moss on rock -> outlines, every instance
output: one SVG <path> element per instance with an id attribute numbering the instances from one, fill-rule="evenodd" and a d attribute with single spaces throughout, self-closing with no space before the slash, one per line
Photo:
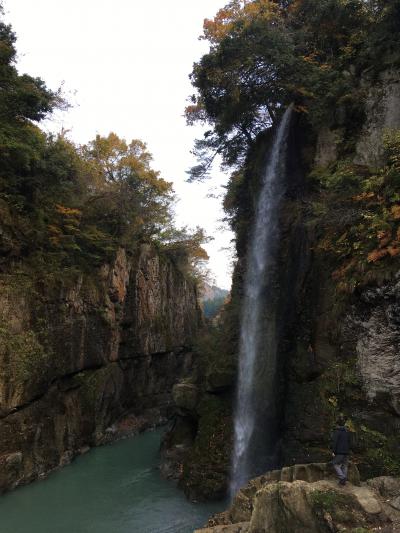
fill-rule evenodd
<path id="1" fill-rule="evenodd" d="M 226 494 L 232 444 L 232 424 L 230 399 L 209 395 L 205 395 L 198 406 L 199 424 L 195 442 L 184 465 L 181 483 L 187 496 L 192 499 L 208 500 L 221 498 Z"/>

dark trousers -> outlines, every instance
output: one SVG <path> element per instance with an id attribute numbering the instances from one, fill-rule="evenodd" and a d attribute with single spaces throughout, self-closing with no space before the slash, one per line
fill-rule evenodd
<path id="1" fill-rule="evenodd" d="M 337 454 L 334 458 L 331 463 L 340 481 L 341 480 L 347 480 L 348 468 L 348 455 L 343 455 Z"/>

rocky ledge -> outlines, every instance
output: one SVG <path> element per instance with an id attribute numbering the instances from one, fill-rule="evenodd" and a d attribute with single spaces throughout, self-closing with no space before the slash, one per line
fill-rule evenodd
<path id="1" fill-rule="evenodd" d="M 348 482 L 345 487 L 339 487 L 330 467 L 324 463 L 315 463 L 306 465 L 297 465 L 272 472 L 251 481 L 237 493 L 230 509 L 210 519 L 206 527 L 194 533 L 327 533 L 331 532 L 368 533 L 379 531 L 386 533 L 400 532 L 400 479 L 392 477 L 373 478 L 364 483 L 360 483 L 359 471 L 355 465 L 350 465 Z"/>

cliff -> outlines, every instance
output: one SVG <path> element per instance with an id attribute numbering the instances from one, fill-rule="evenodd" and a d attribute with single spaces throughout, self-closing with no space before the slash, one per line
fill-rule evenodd
<path id="1" fill-rule="evenodd" d="M 202 321 L 197 299 L 197 285 L 183 273 L 168 255 L 157 252 L 153 246 L 143 244 L 134 255 L 120 248 L 113 263 L 104 265 L 91 273 L 66 276 L 41 282 L 21 261 L 1 274 L 0 313 L 0 490 L 4 491 L 42 476 L 51 470 L 67 463 L 75 456 L 86 451 L 88 447 L 106 442 L 123 434 L 136 431 L 164 420 L 170 408 L 172 386 L 178 380 L 188 375 L 193 369 L 192 339 Z"/>
<path id="2" fill-rule="evenodd" d="M 296 310 L 294 329 L 288 340 L 290 348 L 285 357 L 285 403 L 282 430 L 283 464 L 290 464 L 329 457 L 328 436 L 338 412 L 344 412 L 357 436 L 354 454 L 363 477 L 374 475 L 398 475 L 400 466 L 400 457 L 395 437 L 400 420 L 397 403 L 398 385 L 399 300 L 397 235 L 398 229 L 396 183 L 397 170 L 392 160 L 390 144 L 400 126 L 400 118 L 397 112 L 400 102 L 400 73 L 392 70 L 382 73 L 377 81 L 363 79 L 361 83 L 368 87 L 364 120 L 358 131 L 354 133 L 353 151 L 345 157 L 338 150 L 343 142 L 343 127 L 337 125 L 329 131 L 328 137 L 337 141 L 326 143 L 328 129 L 318 132 L 315 159 L 310 176 L 324 176 L 315 188 L 305 176 L 305 190 L 299 215 L 295 223 L 303 235 L 302 267 L 297 271 L 296 288 L 292 302 Z M 380 181 L 379 189 L 370 184 L 375 180 Z"/>
<path id="3" fill-rule="evenodd" d="M 378 79 L 363 78 L 361 82 L 367 94 L 364 119 L 357 124 L 350 137 L 346 125 L 351 119 L 344 109 L 337 109 L 337 121 L 316 130 L 301 113 L 293 118 L 287 156 L 287 189 L 280 216 L 280 243 L 277 268 L 273 275 L 275 289 L 273 318 L 277 332 L 279 361 L 277 375 L 276 414 L 278 466 L 325 461 L 330 458 L 330 434 L 339 413 L 345 413 L 350 427 L 356 434 L 354 457 L 363 478 L 384 475 L 399 475 L 400 457 L 396 437 L 400 423 L 398 358 L 399 350 L 399 265 L 398 166 L 399 148 L 396 133 L 400 128 L 399 71 L 381 72 Z M 222 324 L 213 331 L 214 350 L 206 342 L 198 348 L 203 356 L 203 374 L 198 380 L 199 390 L 197 407 L 178 413 L 181 426 L 195 420 L 194 436 L 189 439 L 180 425 L 181 438 L 189 448 L 183 462 L 181 482 L 189 496 L 196 498 L 220 497 L 227 489 L 230 472 L 233 404 L 245 265 L 255 206 L 266 155 L 271 144 L 271 131 L 260 134 L 248 155 L 243 171 L 233 175 L 225 202 L 229 209 L 236 234 L 238 259 L 233 279 L 232 300 L 226 308 Z M 202 407 L 202 401 L 211 402 L 212 406 L 206 413 Z M 266 331 L 272 316 L 264 316 L 264 326 Z"/>

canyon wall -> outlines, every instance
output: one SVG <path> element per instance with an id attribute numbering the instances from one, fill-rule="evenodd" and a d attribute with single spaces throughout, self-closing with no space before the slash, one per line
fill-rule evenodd
<path id="1" fill-rule="evenodd" d="M 175 382 L 191 373 L 193 366 L 192 342 L 202 320 L 197 298 L 197 284 L 180 270 L 168 255 L 157 252 L 151 245 L 142 244 L 135 255 L 129 255 L 121 248 L 112 264 L 106 265 L 92 273 L 73 275 L 69 281 L 65 278 L 39 282 L 20 263 L 0 276 L 0 491 L 6 490 L 43 476 L 51 470 L 67 463 L 76 455 L 84 452 L 91 446 L 107 442 L 121 435 L 131 433 L 164 420 L 170 409 L 172 387 Z"/>
<path id="2" fill-rule="evenodd" d="M 392 71 L 381 74 L 378 80 L 362 79 L 362 85 L 367 91 L 363 121 L 353 129 L 350 138 L 345 109 L 336 109 L 336 122 L 316 131 L 300 112 L 293 121 L 288 151 L 287 191 L 280 217 L 281 237 L 278 268 L 273 277 L 278 293 L 274 314 L 279 338 L 279 363 L 277 389 L 280 458 L 278 466 L 330 460 L 330 434 L 340 413 L 345 415 L 354 434 L 354 457 L 363 478 L 379 475 L 399 475 L 400 457 L 396 436 L 400 425 L 399 408 L 399 337 L 400 311 L 399 300 L 398 195 L 396 157 L 389 158 L 385 138 L 400 128 L 399 72 Z M 197 407 L 178 411 L 179 429 L 170 442 L 185 442 L 190 449 L 183 459 L 181 482 L 189 496 L 196 498 L 218 497 L 226 491 L 230 471 L 233 403 L 246 255 L 260 182 L 271 140 L 271 131 L 259 136 L 249 153 L 244 171 L 233 176 L 228 197 L 236 240 L 238 258 L 233 279 L 232 296 L 214 339 L 214 353 L 206 345 L 202 376 L 198 381 Z M 190 420 L 195 420 L 195 434 L 188 438 L 182 426 L 190 427 Z M 205 411 L 202 402 L 207 402 L 213 407 Z M 265 316 L 265 329 L 270 318 Z"/>

